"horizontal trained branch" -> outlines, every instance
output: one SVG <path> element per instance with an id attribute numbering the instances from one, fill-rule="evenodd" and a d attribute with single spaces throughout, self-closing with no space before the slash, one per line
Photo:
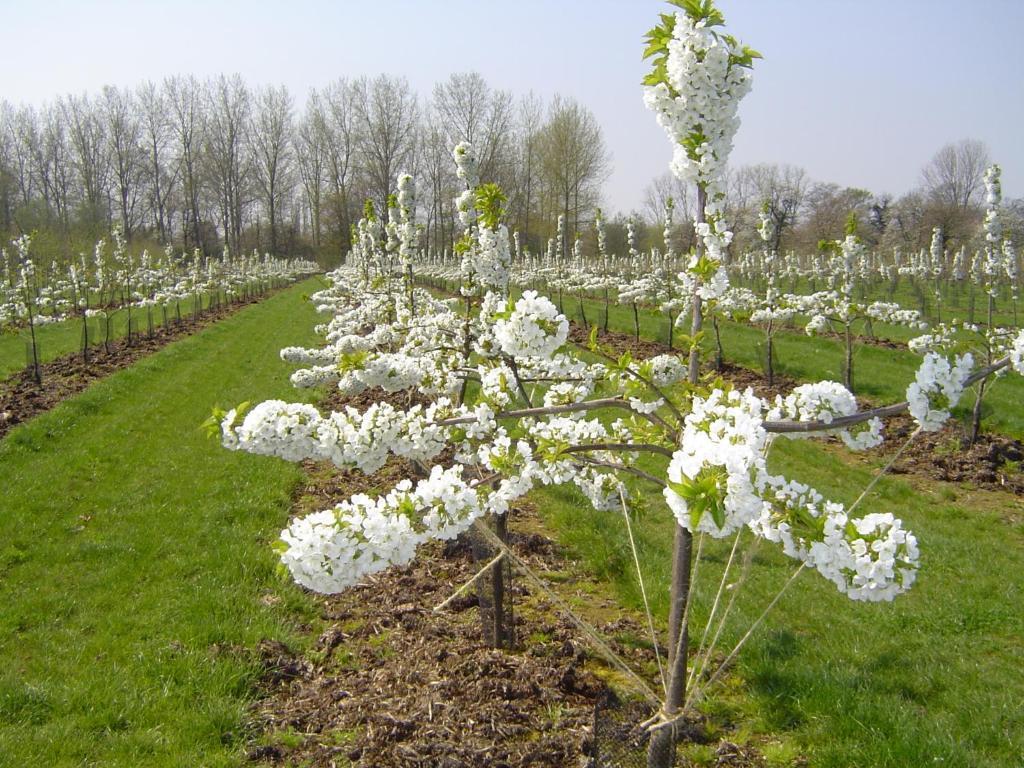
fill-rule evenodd
<path id="1" fill-rule="evenodd" d="M 817 421 L 798 422 L 794 421 L 766 421 L 763 426 L 767 432 L 781 434 L 804 433 L 835 430 L 863 423 L 872 419 L 894 416 L 907 411 L 909 407 L 907 400 L 896 404 L 863 411 L 846 416 L 836 417 L 829 422 Z M 991 365 L 976 371 L 963 382 L 965 387 L 981 381 L 1012 364 L 1010 358 L 1006 357 Z"/>

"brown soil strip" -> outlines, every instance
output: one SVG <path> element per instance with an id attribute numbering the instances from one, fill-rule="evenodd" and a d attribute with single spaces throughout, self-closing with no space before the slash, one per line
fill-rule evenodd
<path id="1" fill-rule="evenodd" d="M 961 423 L 948 423 L 941 431 L 919 434 L 891 469 L 893 474 L 905 474 L 954 483 L 968 483 L 980 489 L 1005 491 L 1024 496 L 1024 443 L 1000 435 L 981 434 L 973 446 L 968 444 L 967 435 Z M 909 415 L 901 415 L 888 421 L 886 429 L 888 451 L 895 451 L 915 429 L 916 424 Z"/>

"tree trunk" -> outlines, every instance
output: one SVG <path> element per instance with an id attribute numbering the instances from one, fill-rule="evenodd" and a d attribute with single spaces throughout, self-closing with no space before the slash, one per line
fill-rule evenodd
<path id="1" fill-rule="evenodd" d="M 975 402 L 972 411 L 971 427 L 969 437 L 969 445 L 973 446 L 980 435 L 980 430 L 982 415 L 982 405 L 987 383 L 987 379 L 982 379 L 978 385 Z"/>
<path id="2" fill-rule="evenodd" d="M 847 389 L 852 393 L 853 391 L 853 344 L 851 327 L 848 324 L 845 328 L 845 353 L 844 376 L 844 383 Z"/>
<path id="3" fill-rule="evenodd" d="M 492 587 L 493 615 L 493 627 L 494 647 L 505 648 L 511 647 L 511 626 L 507 626 L 504 607 L 506 586 L 504 578 L 504 560 L 493 564 L 491 573 Z M 495 517 L 495 532 L 502 543 L 507 543 L 508 538 L 507 523 L 508 513 Z"/>
<path id="4" fill-rule="evenodd" d="M 719 322 L 717 315 L 714 315 L 712 319 L 715 336 L 716 348 L 715 365 L 716 371 L 721 372 L 724 365 L 724 352 L 721 339 Z"/>
<path id="5" fill-rule="evenodd" d="M 669 684 L 662 710 L 665 716 L 671 718 L 678 715 L 685 699 L 688 670 L 688 628 L 683 621 L 689 596 L 692 561 L 692 534 L 677 523 L 673 546 L 673 567 L 670 600 L 669 631 Z M 652 736 L 648 746 L 648 768 L 670 768 L 674 758 L 675 728 L 668 727 L 657 730 Z M 703 323 L 701 299 L 695 292 L 690 334 L 693 338 L 700 332 Z M 695 385 L 699 380 L 700 352 L 695 344 L 689 351 L 689 382 Z M 705 222 L 706 191 L 703 186 L 698 186 L 697 201 L 697 223 Z M 698 259 L 702 254 L 703 243 L 698 241 L 697 252 Z"/>

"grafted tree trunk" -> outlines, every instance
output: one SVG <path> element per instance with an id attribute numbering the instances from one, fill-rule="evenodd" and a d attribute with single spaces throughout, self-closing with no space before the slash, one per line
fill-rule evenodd
<path id="1" fill-rule="evenodd" d="M 680 714 L 686 694 L 688 667 L 688 628 L 684 621 L 691 583 L 692 557 L 692 534 L 677 523 L 673 545 L 673 565 L 670 600 L 669 631 L 669 682 L 662 710 L 664 716 L 670 719 Z M 666 727 L 657 730 L 652 734 L 648 747 L 648 768 L 670 768 L 674 757 L 675 727 Z M 703 313 L 701 298 L 695 293 L 693 303 L 690 335 L 694 339 L 703 327 Z M 700 350 L 695 344 L 690 350 L 688 379 L 691 384 L 699 382 L 700 368 Z M 706 189 L 701 184 L 698 188 L 697 201 L 697 223 L 705 221 Z M 698 240 L 697 253 L 698 258 L 702 255 L 703 244 Z"/>

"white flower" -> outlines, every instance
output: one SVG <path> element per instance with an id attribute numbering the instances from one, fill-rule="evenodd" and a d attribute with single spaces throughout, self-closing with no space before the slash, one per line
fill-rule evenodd
<path id="1" fill-rule="evenodd" d="M 933 352 L 928 352 L 917 372 L 915 381 L 907 389 L 908 410 L 924 431 L 938 431 L 950 416 L 950 411 L 959 401 L 973 365 L 973 356 L 969 353 L 958 357 L 952 367 L 947 359 Z"/>
<path id="2" fill-rule="evenodd" d="M 749 389 L 743 392 L 715 389 L 707 399 L 695 398 L 692 411 L 686 416 L 680 446 L 674 453 L 668 468 L 668 486 L 664 491 L 665 499 L 680 525 L 693 532 L 706 532 L 715 537 L 727 536 L 749 522 L 759 511 L 761 505 L 752 480 L 763 463 L 762 455 L 768 438 L 762 426 L 763 403 Z"/>
<path id="3" fill-rule="evenodd" d="M 403 480 L 387 495 L 374 499 L 360 493 L 331 509 L 295 519 L 281 534 L 281 560 L 298 583 L 320 593 L 337 593 L 353 585 L 368 576 L 394 566 L 410 562 L 419 544 L 431 539 L 453 539 L 467 528 L 482 513 L 477 493 L 461 478 L 461 466 L 445 470 L 435 465 L 429 477 L 413 486 L 410 480 Z"/>
<path id="4" fill-rule="evenodd" d="M 917 542 L 913 534 L 903 529 L 901 521 L 886 513 L 875 513 L 851 520 L 841 504 L 827 501 L 813 488 L 778 477 L 764 476 L 761 480 L 764 503 L 760 513 L 750 526 L 754 532 L 770 541 L 781 543 L 785 554 L 810 565 L 835 584 L 838 589 L 853 600 L 874 601 L 890 600 L 910 588 L 915 579 L 918 562 Z"/>
<path id="5" fill-rule="evenodd" d="M 639 398 L 631 397 L 628 401 L 632 410 L 643 415 L 648 415 L 657 411 L 660 407 L 664 405 L 664 400 L 660 398 L 649 402 Z"/>
<path id="6" fill-rule="evenodd" d="M 493 332 L 501 351 L 512 358 L 533 357 L 549 358 L 566 342 L 569 326 L 567 319 L 559 313 L 554 304 L 545 297 L 539 296 L 536 291 L 525 291 L 522 296 L 516 303 L 513 311 L 507 319 L 499 319 L 494 323 Z"/>
<path id="7" fill-rule="evenodd" d="M 652 369 L 652 378 L 654 385 L 660 388 L 670 386 L 686 379 L 688 372 L 688 367 L 677 355 L 664 354 L 648 359 Z"/>
<path id="8" fill-rule="evenodd" d="M 1012 343 L 1012 346 L 1009 353 L 1012 367 L 1015 372 L 1024 376 L 1024 330 L 1021 330 L 1016 336 Z"/>

